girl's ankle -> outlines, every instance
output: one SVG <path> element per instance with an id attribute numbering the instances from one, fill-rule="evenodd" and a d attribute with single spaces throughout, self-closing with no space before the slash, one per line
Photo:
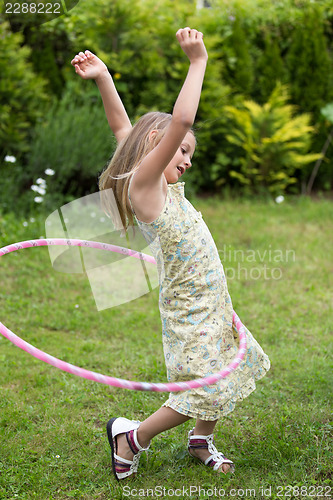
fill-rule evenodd
<path id="1" fill-rule="evenodd" d="M 139 443 L 141 447 L 145 449 L 149 447 L 151 440 L 144 435 L 144 433 L 140 432 L 140 426 L 137 430 L 137 437 L 138 443 Z"/>

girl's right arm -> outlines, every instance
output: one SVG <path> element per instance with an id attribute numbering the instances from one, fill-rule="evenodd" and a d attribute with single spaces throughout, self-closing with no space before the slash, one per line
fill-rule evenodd
<path id="1" fill-rule="evenodd" d="M 165 169 L 174 156 L 181 144 L 186 134 L 191 128 L 194 122 L 199 102 L 208 56 L 203 40 L 203 36 L 201 32 L 189 28 L 179 29 L 176 35 L 179 43 L 181 47 L 189 59 L 190 64 L 186 78 L 175 104 L 173 110 L 171 122 L 166 131 L 164 136 L 158 144 L 146 157 L 141 163 L 138 170 L 133 178 L 133 188 L 137 195 L 137 199 L 144 200 L 155 198 L 159 199 L 158 203 L 161 204 L 161 199 L 166 191 L 166 182 L 163 173 Z"/>
<path id="2" fill-rule="evenodd" d="M 111 76 L 105 64 L 95 55 L 86 49 L 85 53 L 81 52 L 75 56 L 71 63 L 75 67 L 76 73 L 80 75 L 83 79 L 94 79 L 99 89 L 102 99 L 108 122 L 115 136 L 118 143 L 130 132 L 132 126 L 122 102 L 119 96 Z"/>

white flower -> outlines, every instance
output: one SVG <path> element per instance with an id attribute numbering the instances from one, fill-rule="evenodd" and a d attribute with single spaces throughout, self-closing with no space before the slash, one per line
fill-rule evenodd
<path id="1" fill-rule="evenodd" d="M 36 181 L 36 184 L 42 185 L 46 185 L 46 181 L 42 178 L 38 178 Z"/>
<path id="2" fill-rule="evenodd" d="M 76 303 L 75 308 L 79 308 L 79 305 L 77 304 Z"/>
<path id="3" fill-rule="evenodd" d="M 51 176 L 55 174 L 55 171 L 49 168 L 48 168 L 45 170 L 45 174 Z"/>
<path id="4" fill-rule="evenodd" d="M 276 197 L 275 202 L 279 204 L 283 202 L 284 200 L 284 196 L 282 195 L 280 195 Z"/>
<path id="5" fill-rule="evenodd" d="M 24 223 L 23 221 L 23 226 L 26 227 L 28 226 L 28 222 L 26 220 Z"/>
<path id="6" fill-rule="evenodd" d="M 31 217 L 30 220 L 31 223 L 35 222 L 35 218 Z"/>
<path id="7" fill-rule="evenodd" d="M 16 162 L 16 158 L 13 156 L 8 155 L 6 156 L 5 157 L 5 161 L 10 163 L 14 163 Z"/>
<path id="8" fill-rule="evenodd" d="M 56 455 L 55 458 L 60 458 L 60 455 Z"/>
<path id="9" fill-rule="evenodd" d="M 41 186 L 33 185 L 32 184 L 31 189 L 41 195 L 45 195 L 46 194 L 46 190 L 44 186 Z"/>
<path id="10" fill-rule="evenodd" d="M 34 201 L 37 203 L 42 203 L 43 201 L 43 197 L 39 196 L 38 196 L 34 198 Z"/>

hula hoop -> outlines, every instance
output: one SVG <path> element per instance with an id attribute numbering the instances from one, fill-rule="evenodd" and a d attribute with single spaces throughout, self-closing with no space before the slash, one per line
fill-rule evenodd
<path id="1" fill-rule="evenodd" d="M 120 388 L 139 391 L 172 392 L 184 391 L 214 384 L 220 380 L 226 377 L 237 368 L 245 356 L 246 350 L 246 335 L 245 328 L 234 310 L 233 312 L 233 323 L 239 335 L 239 348 L 234 359 L 228 366 L 218 373 L 203 378 L 180 382 L 172 383 L 154 383 L 131 381 L 104 375 L 71 364 L 54 357 L 38 349 L 17 336 L 2 323 L 0 321 L 0 333 L 12 343 L 30 354 L 36 358 L 64 371 L 86 379 Z M 49 239 L 40 239 L 20 242 L 6 246 L 0 249 L 0 257 L 4 255 L 21 249 L 33 247 L 56 245 L 79 246 L 95 248 L 115 252 L 152 263 L 156 263 L 154 257 L 122 247 L 93 241 L 89 241 L 74 239 L 63 239 L 51 238 Z"/>

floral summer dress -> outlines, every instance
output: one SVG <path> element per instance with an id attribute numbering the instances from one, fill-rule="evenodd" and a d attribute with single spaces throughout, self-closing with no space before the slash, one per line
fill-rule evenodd
<path id="1" fill-rule="evenodd" d="M 204 377 L 220 371 L 232 361 L 238 349 L 239 337 L 232 324 L 233 307 L 229 294 L 222 264 L 215 244 L 209 230 L 203 220 L 200 212 L 196 211 L 184 195 L 184 183 L 179 183 L 168 186 L 165 204 L 159 216 L 152 223 L 145 223 L 136 219 L 140 229 L 149 244 L 157 263 L 160 284 L 159 305 L 162 324 L 163 345 L 168 381 L 175 382 Z M 250 332 L 246 328 L 247 350 L 243 362 L 226 378 L 211 386 L 179 392 L 171 393 L 165 405 L 184 415 L 205 420 L 215 420 L 233 410 L 236 402 L 245 398 L 255 389 L 255 381 L 263 377 L 270 368 L 270 360 Z"/>

